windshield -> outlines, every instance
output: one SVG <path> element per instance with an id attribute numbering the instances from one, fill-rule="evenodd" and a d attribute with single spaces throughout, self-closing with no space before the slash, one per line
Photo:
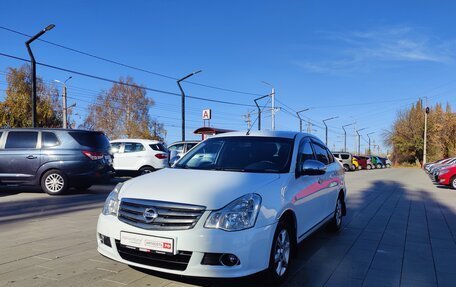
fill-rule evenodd
<path id="1" fill-rule="evenodd" d="M 214 170 L 223 170 L 230 171 L 270 173 L 284 173 L 289 172 L 292 152 L 293 140 L 285 138 L 259 137 L 244 136 L 242 137 L 229 137 L 209 139 L 201 143 L 183 157 L 174 167 L 179 168 Z"/>

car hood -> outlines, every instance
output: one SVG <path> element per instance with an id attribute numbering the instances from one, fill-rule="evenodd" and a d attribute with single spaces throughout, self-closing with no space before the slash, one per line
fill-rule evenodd
<path id="1" fill-rule="evenodd" d="M 125 182 L 119 194 L 119 198 L 131 198 L 173 202 L 205 206 L 209 210 L 213 210 L 220 209 L 234 200 L 248 193 L 259 193 L 261 196 L 261 188 L 281 178 L 280 174 L 266 173 L 254 173 L 208 170 L 197 170 L 170 168 L 166 168 L 161 170 L 135 178 Z"/>

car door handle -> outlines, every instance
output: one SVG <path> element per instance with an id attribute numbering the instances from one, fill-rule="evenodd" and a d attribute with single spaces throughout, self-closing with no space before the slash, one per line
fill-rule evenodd
<path id="1" fill-rule="evenodd" d="M 25 158 L 29 159 L 36 159 L 37 157 L 33 155 L 30 155 Z"/>

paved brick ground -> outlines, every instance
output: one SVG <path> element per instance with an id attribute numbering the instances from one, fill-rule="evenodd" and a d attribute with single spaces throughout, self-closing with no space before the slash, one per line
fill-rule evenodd
<path id="1" fill-rule="evenodd" d="M 344 218 L 344 230 L 336 235 L 321 230 L 299 245 L 299 256 L 292 269 L 292 273 L 285 286 L 456 286 L 456 191 L 435 186 L 420 169 L 389 169 L 387 170 L 361 171 L 347 174 L 347 184 L 349 188 L 348 216 Z M 99 255 L 96 250 L 95 234 L 96 220 L 104 199 L 112 186 L 97 186 L 88 193 L 61 197 L 51 197 L 34 190 L 0 189 L 0 286 L 165 286 L 169 287 L 186 286 L 263 286 L 261 275 L 237 280 L 210 280 L 186 278 L 134 269 L 128 266 L 116 263 Z"/>

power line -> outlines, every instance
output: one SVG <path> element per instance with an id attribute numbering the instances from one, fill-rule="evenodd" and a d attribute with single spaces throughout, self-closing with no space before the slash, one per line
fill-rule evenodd
<path id="1" fill-rule="evenodd" d="M 51 45 L 74 52 L 83 55 L 90 57 L 113 64 L 139 71 L 161 77 L 178 81 L 178 78 L 160 73 L 133 66 L 99 56 L 86 52 L 82 51 L 66 46 L 56 43 L 42 39 L 38 39 L 38 40 Z M 196 82 L 188 81 L 184 81 L 187 83 L 208 88 L 229 92 L 248 95 L 257 96 L 262 96 L 262 94 L 247 92 L 231 89 L 204 84 Z M 31 37 L 31 35 L 15 30 L 2 26 L 0 26 L 0 29 L 14 33 L 20 35 L 27 37 Z"/>
<path id="2" fill-rule="evenodd" d="M 114 80 L 106 78 L 85 73 L 76 71 L 47 64 L 38 62 L 35 62 L 39 65 L 53 69 L 63 71 L 74 74 L 99 80 L 121 85 L 142 89 L 153 92 L 171 95 L 176 96 L 181 96 L 181 94 L 176 93 L 157 89 L 149 88 L 144 86 L 140 86 L 132 84 L 124 83 Z M 253 105 L 233 102 L 218 100 L 204 98 L 200 97 L 192 96 L 185 96 L 188 98 L 198 100 L 211 102 L 230 105 L 249 107 L 256 107 Z M 11 58 L 27 62 L 31 62 L 29 60 L 0 52 L 0 56 Z"/>

